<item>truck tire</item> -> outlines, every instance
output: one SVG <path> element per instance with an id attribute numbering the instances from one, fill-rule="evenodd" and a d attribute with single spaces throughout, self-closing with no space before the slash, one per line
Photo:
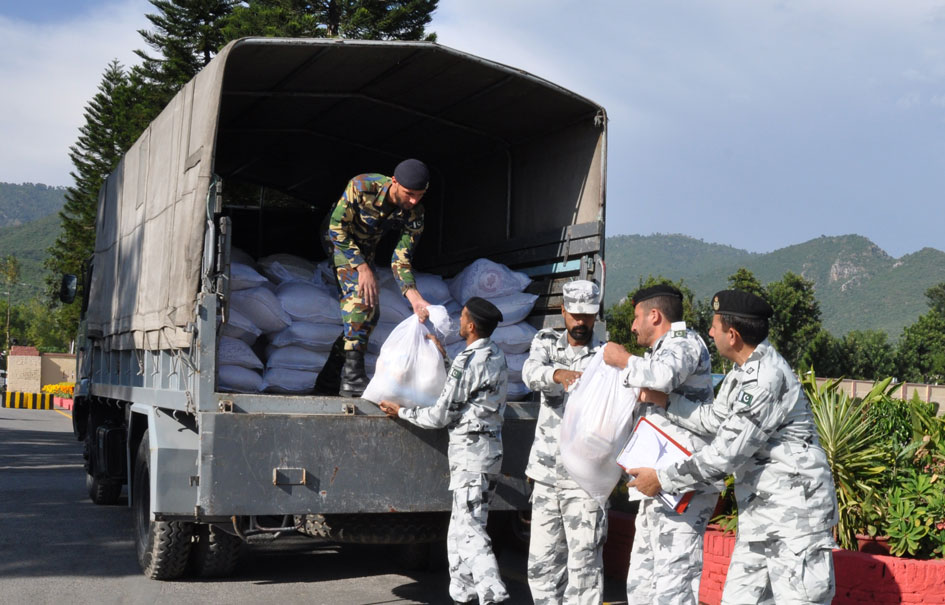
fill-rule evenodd
<path id="1" fill-rule="evenodd" d="M 119 499 L 122 487 L 121 483 L 105 479 L 96 478 L 88 474 L 86 476 L 86 485 L 90 499 L 94 504 L 101 505 L 113 505 L 117 503 Z"/>
<path id="2" fill-rule="evenodd" d="M 230 534 L 212 525 L 202 524 L 197 524 L 195 533 L 196 537 L 190 555 L 190 561 L 191 571 L 196 575 L 202 577 L 222 577 L 230 575 L 237 565 L 242 547 L 243 541 L 238 537 Z"/>
<path id="3" fill-rule="evenodd" d="M 149 433 L 145 430 L 136 456 L 132 492 L 133 509 L 135 530 L 134 535 L 138 562 L 145 576 L 157 580 L 169 580 L 179 578 L 185 573 L 192 544 L 193 524 L 188 522 L 151 521 L 150 490 L 150 458 Z"/>

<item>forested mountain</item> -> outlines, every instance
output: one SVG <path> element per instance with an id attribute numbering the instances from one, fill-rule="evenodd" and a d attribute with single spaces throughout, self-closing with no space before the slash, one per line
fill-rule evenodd
<path id="1" fill-rule="evenodd" d="M 29 183 L 18 184 L 4 183 L 0 182 L 0 227 L 5 227 L 25 224 L 47 216 L 56 214 L 64 205 L 65 188 Z"/>
<path id="2" fill-rule="evenodd" d="M 608 306 L 617 302 L 649 275 L 681 279 L 701 300 L 726 287 L 728 277 L 741 267 L 747 268 L 764 284 L 781 279 L 785 272 L 792 271 L 814 282 L 825 328 L 836 336 L 855 330 L 884 330 L 894 339 L 898 338 L 903 328 L 929 309 L 924 293 L 929 287 L 945 281 L 945 252 L 929 248 L 895 259 L 868 239 L 859 235 L 825 236 L 764 254 L 752 253 L 723 245 L 708 243 L 687 236 L 658 234 L 649 236 L 630 235 L 608 238 L 606 244 L 607 273 L 606 302 Z"/>

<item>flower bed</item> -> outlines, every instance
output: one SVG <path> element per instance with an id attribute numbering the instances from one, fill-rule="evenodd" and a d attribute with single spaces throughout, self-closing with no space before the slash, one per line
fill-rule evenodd
<path id="1" fill-rule="evenodd" d="M 870 554 L 844 550 L 834 550 L 834 562 L 837 587 L 833 605 L 859 605 L 866 603 L 945 604 L 945 560 L 921 560 Z M 724 582 L 735 540 L 735 536 L 711 529 L 705 534 L 703 571 L 700 589 L 700 601 L 712 605 L 720 603 Z"/>

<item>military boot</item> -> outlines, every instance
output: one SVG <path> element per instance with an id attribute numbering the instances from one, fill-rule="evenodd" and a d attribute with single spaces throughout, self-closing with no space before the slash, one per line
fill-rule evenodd
<path id="1" fill-rule="evenodd" d="M 344 397 L 360 397 L 367 386 L 368 380 L 365 370 L 363 352 L 354 350 L 345 350 L 345 356 L 344 363 L 341 374 L 341 380 L 340 395 Z"/>
<path id="2" fill-rule="evenodd" d="M 344 353 L 344 340 L 342 335 L 336 340 L 331 349 L 328 359 L 317 377 L 315 384 L 314 394 L 324 396 L 338 396 L 341 380 L 341 373 L 345 358 Z"/>

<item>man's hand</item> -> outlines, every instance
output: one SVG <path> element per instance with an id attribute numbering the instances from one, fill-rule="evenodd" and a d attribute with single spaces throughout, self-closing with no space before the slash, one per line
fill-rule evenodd
<path id="1" fill-rule="evenodd" d="M 652 497 L 658 494 L 662 488 L 655 469 L 650 468 L 633 468 L 626 471 L 634 478 L 628 482 L 626 486 L 635 488 L 646 496 Z"/>
<path id="2" fill-rule="evenodd" d="M 370 266 L 366 262 L 357 266 L 358 278 L 357 295 L 363 299 L 365 305 L 373 308 L 377 306 L 379 301 L 379 296 L 378 287 L 375 275 Z"/>
<path id="3" fill-rule="evenodd" d="M 573 384 L 579 379 L 583 372 L 571 371 L 573 370 L 557 369 L 553 374 L 553 382 L 563 385 L 566 391 L 570 389 Z"/>
<path id="4" fill-rule="evenodd" d="M 398 417 L 398 413 L 401 407 L 400 405 L 386 400 L 382 400 L 378 405 L 382 411 L 383 411 L 389 416 L 394 418 Z"/>
<path id="5" fill-rule="evenodd" d="M 609 365 L 621 369 L 625 369 L 631 356 L 632 355 L 621 345 L 614 342 L 607 342 L 604 349 L 603 361 Z"/>
<path id="6" fill-rule="evenodd" d="M 426 338 L 432 341 L 444 359 L 447 357 L 447 352 L 442 344 L 434 334 L 427 334 Z"/>
<path id="7" fill-rule="evenodd" d="M 425 300 L 416 288 L 410 287 L 404 294 L 410 303 L 413 311 L 417 315 L 419 322 L 424 322 L 429 318 L 429 313 L 427 307 L 431 304 Z"/>
<path id="8" fill-rule="evenodd" d="M 639 400 L 645 403 L 649 403 L 663 408 L 667 408 L 668 394 L 648 388 L 641 388 L 640 393 Z"/>

